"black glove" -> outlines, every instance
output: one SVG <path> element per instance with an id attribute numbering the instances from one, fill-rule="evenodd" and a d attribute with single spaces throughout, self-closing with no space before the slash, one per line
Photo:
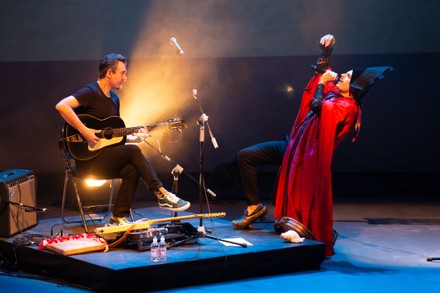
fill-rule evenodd
<path id="1" fill-rule="evenodd" d="M 320 73 L 325 72 L 330 65 L 330 60 L 333 49 L 333 45 L 332 45 L 325 47 L 324 46 L 320 44 L 320 49 L 321 47 L 322 52 L 320 56 L 316 62 L 315 69 L 316 67 L 316 71 Z"/>
<path id="2" fill-rule="evenodd" d="M 320 44 L 320 49 L 321 47 L 322 52 L 319 58 L 317 59 L 316 64 L 311 66 L 317 73 L 323 73 L 329 68 L 330 64 L 330 59 L 333 49 L 333 44 L 326 47 L 324 45 Z"/>

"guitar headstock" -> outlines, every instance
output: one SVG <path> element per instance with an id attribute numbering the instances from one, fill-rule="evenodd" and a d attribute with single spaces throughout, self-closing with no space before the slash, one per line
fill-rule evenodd
<path id="1" fill-rule="evenodd" d="M 203 214 L 203 217 L 206 218 L 222 218 L 226 216 L 226 213 L 224 212 L 218 212 L 220 213 L 215 213 Z"/>

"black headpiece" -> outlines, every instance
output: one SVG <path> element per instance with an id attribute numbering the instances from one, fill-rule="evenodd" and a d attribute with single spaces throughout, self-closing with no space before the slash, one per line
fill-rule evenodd
<path id="1" fill-rule="evenodd" d="M 392 72 L 393 68 L 389 66 L 382 66 L 380 67 L 356 68 L 353 71 L 350 83 L 350 91 L 355 99 L 357 104 L 361 104 L 361 101 L 364 96 L 369 90 L 374 83 L 379 79 L 384 78 L 384 72 Z"/>

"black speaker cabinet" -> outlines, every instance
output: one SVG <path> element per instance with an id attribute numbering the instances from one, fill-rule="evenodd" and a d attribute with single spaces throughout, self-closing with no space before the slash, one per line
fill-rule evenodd
<path id="1" fill-rule="evenodd" d="M 0 173 L 0 236 L 4 237 L 8 237 L 21 232 L 36 225 L 37 225 L 37 215 L 35 211 L 26 211 L 25 206 L 35 207 L 36 205 L 35 191 L 36 187 L 36 178 L 32 171 L 28 170 L 12 169 Z"/>

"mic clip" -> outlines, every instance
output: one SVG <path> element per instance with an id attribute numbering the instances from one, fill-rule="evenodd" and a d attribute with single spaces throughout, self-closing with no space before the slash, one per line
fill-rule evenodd
<path id="1" fill-rule="evenodd" d="M 199 118 L 197 123 L 199 124 L 197 125 L 202 125 L 206 122 L 208 121 L 209 116 L 207 116 L 204 112 Z"/>

